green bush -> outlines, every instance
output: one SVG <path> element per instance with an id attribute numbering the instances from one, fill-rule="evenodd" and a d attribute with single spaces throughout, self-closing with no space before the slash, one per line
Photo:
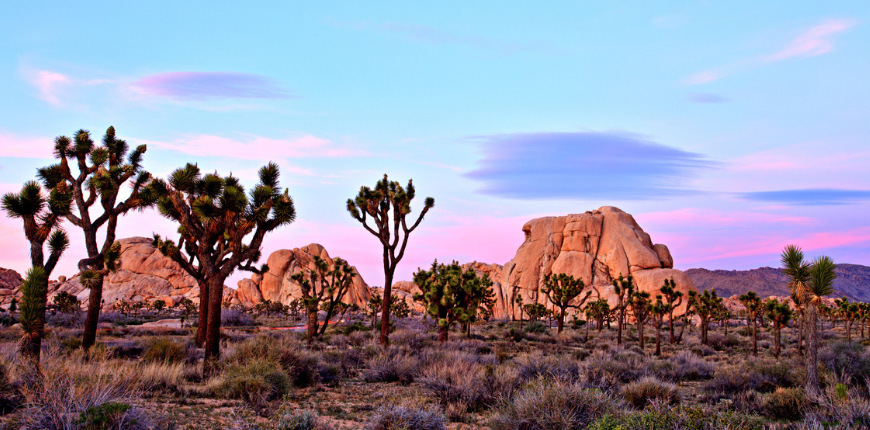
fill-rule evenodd
<path id="1" fill-rule="evenodd" d="M 263 407 L 268 401 L 280 397 L 289 392 L 292 384 L 290 378 L 281 368 L 278 364 L 271 361 L 263 360 L 259 361 L 253 361 L 243 364 L 235 364 L 226 368 L 215 390 L 217 395 L 226 398 L 235 398 L 242 399 L 254 407 Z"/>
<path id="2" fill-rule="evenodd" d="M 607 415 L 596 421 L 586 429 L 591 430 L 656 430 L 665 429 L 698 430 L 726 429 L 731 430 L 762 430 L 766 427 L 764 421 L 758 417 L 737 414 L 732 412 L 714 413 L 695 407 L 662 407 L 664 408 L 649 409 L 642 412 L 622 416 L 614 415 Z"/>
<path id="3" fill-rule="evenodd" d="M 766 415 L 776 419 L 787 420 L 797 420 L 802 418 L 808 406 L 808 402 L 803 389 L 797 388 L 777 388 L 774 392 L 764 395 L 762 402 L 762 409 Z"/>
<path id="4" fill-rule="evenodd" d="M 142 360 L 148 362 L 178 363 L 184 361 L 187 355 L 184 347 L 168 338 L 159 338 L 151 342 L 146 348 L 143 355 Z"/>
<path id="5" fill-rule="evenodd" d="M 539 321 L 535 321 L 527 324 L 523 327 L 523 331 L 527 333 L 538 334 L 543 334 L 549 332 L 549 327 L 544 323 Z"/>
<path id="6" fill-rule="evenodd" d="M 82 429 L 89 430 L 105 430 L 124 429 L 134 427 L 138 424 L 138 419 L 134 417 L 127 417 L 128 413 L 131 409 L 130 405 L 118 402 L 109 402 L 97 406 L 93 406 L 80 413 L 79 419 L 77 423 Z"/>
<path id="7" fill-rule="evenodd" d="M 273 417 L 274 429 L 277 430 L 325 430 L 327 427 L 321 422 L 318 414 L 312 410 L 304 410 L 300 411 L 292 410 L 285 406 L 280 409 Z"/>
<path id="8" fill-rule="evenodd" d="M 819 360 L 830 370 L 839 376 L 843 376 L 854 382 L 864 382 L 870 379 L 870 354 L 865 346 L 858 343 L 842 342 L 838 342 L 820 351 Z"/>
<path id="9" fill-rule="evenodd" d="M 660 381 L 652 377 L 646 377 L 634 382 L 624 385 L 621 390 L 622 395 L 627 402 L 639 410 L 654 402 L 659 402 L 669 404 L 678 404 L 680 401 L 680 396 L 678 388 L 673 384 Z"/>

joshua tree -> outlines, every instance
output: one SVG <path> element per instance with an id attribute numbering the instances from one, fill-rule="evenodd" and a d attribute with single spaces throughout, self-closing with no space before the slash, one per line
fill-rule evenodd
<path id="1" fill-rule="evenodd" d="M 824 297 L 833 291 L 832 285 L 836 275 L 834 271 L 836 267 L 832 259 L 826 256 L 819 257 L 810 265 L 804 261 L 804 255 L 801 249 L 794 245 L 788 245 L 782 253 L 781 258 L 784 267 L 782 272 L 789 278 L 789 287 L 804 306 L 805 323 L 807 342 L 807 355 L 806 359 L 807 373 L 807 393 L 811 396 L 817 395 L 819 390 L 817 367 L 818 339 L 818 309 Z"/>
<path id="2" fill-rule="evenodd" d="M 517 293 L 515 297 L 514 302 L 518 307 L 520 311 L 520 319 L 521 325 L 524 320 L 523 309 L 523 298 L 521 293 Z"/>
<path id="3" fill-rule="evenodd" d="M 792 318 L 793 312 L 787 301 L 780 302 L 776 299 L 770 299 L 763 304 L 768 318 L 772 323 L 774 331 L 774 339 L 775 347 L 774 354 L 776 358 L 779 358 L 781 347 L 781 330 L 790 320 Z"/>
<path id="4" fill-rule="evenodd" d="M 842 316 L 847 335 L 847 341 L 851 343 L 851 334 L 853 322 L 859 315 L 860 309 L 857 303 L 850 303 L 847 297 L 843 296 L 842 299 L 835 299 L 835 303 L 837 306 L 839 314 Z"/>
<path id="5" fill-rule="evenodd" d="M 548 316 L 551 312 L 543 304 L 539 303 L 532 303 L 524 305 L 525 312 L 529 317 L 530 322 L 534 322 L 544 317 Z"/>
<path id="6" fill-rule="evenodd" d="M 690 297 L 690 301 L 694 301 L 691 305 L 700 319 L 701 337 L 701 341 L 704 345 L 708 343 L 708 327 L 712 317 L 718 312 L 718 309 L 721 304 L 721 300 L 716 294 L 715 289 L 705 290 L 701 295 L 693 295 Z"/>
<path id="7" fill-rule="evenodd" d="M 747 319 L 751 321 L 752 327 L 753 346 L 752 351 L 753 355 L 757 355 L 757 316 L 763 309 L 761 300 L 754 291 L 749 291 L 738 298 L 746 310 Z"/>
<path id="8" fill-rule="evenodd" d="M 633 284 L 633 278 L 630 274 L 626 279 L 620 274 L 618 279 L 612 281 L 614 291 L 617 296 L 617 305 L 613 310 L 616 314 L 618 328 L 617 339 L 617 344 L 621 346 L 622 340 L 623 326 L 625 322 L 626 311 L 635 288 Z"/>
<path id="9" fill-rule="evenodd" d="M 158 209 L 162 215 L 180 224 L 178 243 L 155 236 L 155 244 L 162 253 L 169 257 L 195 278 L 202 278 L 200 300 L 207 300 L 208 307 L 201 307 L 200 312 L 207 312 L 204 371 L 205 376 L 215 374 L 220 353 L 220 335 L 221 311 L 224 281 L 237 269 L 261 273 L 268 269 L 265 265 L 259 270 L 252 266 L 261 256 L 261 244 L 266 234 L 295 220 L 295 208 L 287 190 L 282 191 L 278 181 L 280 174 L 278 166 L 271 162 L 259 170 L 259 183 L 251 190 L 249 198 L 239 180 L 232 176 L 222 177 L 217 174 L 201 175 L 198 166 L 189 163 L 171 174 L 167 183 L 158 179 L 152 181 L 146 190 L 149 198 L 157 200 Z M 248 243 L 243 243 L 250 236 Z"/>
<path id="10" fill-rule="evenodd" d="M 804 301 L 800 300 L 796 292 L 792 290 L 791 295 L 791 299 L 794 304 L 794 313 L 797 317 L 796 326 L 798 330 L 798 338 L 797 349 L 799 355 L 803 355 L 803 344 L 805 329 L 805 310 Z"/>
<path id="11" fill-rule="evenodd" d="M 95 343 L 97 326 L 102 300 L 103 277 L 95 275 L 107 273 L 108 267 L 104 257 L 115 242 L 115 235 L 119 217 L 131 210 L 149 206 L 154 202 L 140 195 L 140 190 L 151 180 L 151 175 L 141 168 L 142 157 L 146 150 L 146 145 L 141 145 L 131 152 L 126 141 L 116 138 L 114 127 L 109 127 L 104 135 L 101 146 L 96 146 L 87 130 L 78 130 L 72 139 L 62 136 L 55 139 L 55 156 L 61 162 L 37 170 L 46 188 L 53 189 L 64 183 L 71 192 L 77 213 L 68 213 L 65 219 L 83 231 L 88 258 L 79 261 L 78 266 L 83 278 L 88 278 L 90 283 L 87 315 L 83 332 L 82 347 L 88 349 Z M 130 180 L 130 196 L 118 202 L 122 189 Z M 99 202 L 100 214 L 92 214 L 91 209 Z M 102 228 L 104 233 L 103 244 L 99 245 L 98 234 Z M 77 165 L 77 174 L 72 173 L 71 162 Z"/>
<path id="12" fill-rule="evenodd" d="M 455 322 L 469 323 L 473 320 L 473 316 L 484 302 L 493 295 L 491 288 L 492 284 L 487 274 L 480 278 L 472 268 L 463 272 L 461 267 L 455 260 L 451 265 L 440 264 L 435 260 L 429 271 L 419 269 L 414 275 L 414 282 L 421 290 L 423 294 L 415 294 L 414 299 L 424 303 L 427 313 L 437 319 L 439 334 L 439 341 L 444 342 L 448 340 L 449 326 Z"/>
<path id="13" fill-rule="evenodd" d="M 580 309 L 591 295 L 592 291 L 587 291 L 585 295 L 577 303 L 576 299 L 581 295 L 585 285 L 582 279 L 571 276 L 563 273 L 557 274 L 545 275 L 544 284 L 541 288 L 541 290 L 555 307 L 559 308 L 560 311 L 557 317 L 557 333 L 561 333 L 563 329 L 565 316 L 567 309 L 572 308 Z"/>
<path id="14" fill-rule="evenodd" d="M 3 196 L 2 207 L 10 218 L 22 218 L 25 236 L 30 243 L 31 269 L 27 275 L 27 288 L 23 288 L 21 323 L 26 332 L 20 346 L 20 351 L 22 355 L 38 363 L 42 337 L 44 336 L 45 310 L 47 303 L 48 279 L 69 243 L 68 237 L 60 227 L 61 218 L 70 213 L 72 196 L 65 183 L 56 184 L 46 198 L 40 185 L 33 180 L 24 184 L 19 193 L 8 193 Z M 49 258 L 45 261 L 44 244 L 48 240 Z M 23 313 L 26 302 L 28 313 Z"/>
<path id="15" fill-rule="evenodd" d="M 688 293 L 688 297 L 687 306 L 683 315 L 683 321 L 681 327 L 680 332 L 677 338 L 678 345 L 682 340 L 684 332 L 686 328 L 690 323 L 690 319 L 696 312 L 694 305 L 697 300 L 697 295 L 698 295 L 696 291 L 690 290 Z"/>
<path id="16" fill-rule="evenodd" d="M 585 308 L 587 316 L 593 318 L 596 323 L 596 328 L 599 333 L 602 331 L 605 320 L 611 312 L 609 304 L 606 299 L 598 299 L 587 304 Z"/>
<path id="17" fill-rule="evenodd" d="M 632 312 L 632 315 L 635 319 L 638 331 L 639 346 L 643 351 L 644 345 L 644 327 L 646 322 L 650 316 L 651 301 L 650 300 L 650 293 L 645 291 L 634 291 L 629 300 Z"/>
<path id="18" fill-rule="evenodd" d="M 660 290 L 667 304 L 668 310 L 668 321 L 670 336 L 670 342 L 671 344 L 675 343 L 674 322 L 674 316 L 673 314 L 676 308 L 682 304 L 683 297 L 683 293 L 676 289 L 676 284 L 672 276 L 670 279 L 666 279 Z"/>
<path id="19" fill-rule="evenodd" d="M 661 294 L 656 296 L 656 301 L 650 308 L 650 312 L 654 326 L 656 330 L 656 347 L 655 356 L 661 356 L 661 330 L 663 323 L 664 315 L 668 314 L 672 311 L 670 303 L 663 303 Z"/>
<path id="20" fill-rule="evenodd" d="M 347 209 L 352 217 L 361 223 L 365 229 L 378 238 L 383 248 L 383 261 L 385 277 L 380 343 L 384 346 L 388 345 L 391 293 L 393 277 L 398 263 L 403 258 L 410 234 L 417 228 L 427 212 L 434 206 L 434 198 L 426 197 L 423 209 L 414 223 L 409 227 L 406 218 L 411 213 L 411 202 L 415 196 L 415 189 L 411 179 L 404 189 L 397 181 L 389 181 L 385 173 L 383 180 L 377 182 L 374 189 L 363 186 L 355 199 L 347 199 Z M 366 222 L 370 216 L 375 225 L 371 226 Z"/>
<path id="21" fill-rule="evenodd" d="M 325 333 L 329 320 L 335 310 L 337 304 L 340 303 L 352 283 L 355 272 L 351 266 L 344 260 L 340 258 L 334 259 L 332 269 L 327 261 L 315 255 L 313 263 L 316 268 L 308 272 L 302 271 L 292 275 L 292 279 L 301 285 L 302 301 L 308 314 L 308 342 L 310 343 L 315 336 Z M 318 331 L 318 312 L 321 308 L 321 302 L 327 314 L 322 328 Z"/>

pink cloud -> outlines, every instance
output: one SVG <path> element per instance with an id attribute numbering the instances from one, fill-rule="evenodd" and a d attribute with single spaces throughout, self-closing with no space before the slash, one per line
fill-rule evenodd
<path id="1" fill-rule="evenodd" d="M 695 74 L 688 77 L 684 82 L 689 85 L 698 85 L 713 82 L 720 79 L 726 75 L 723 73 L 711 70 L 707 70 Z"/>
<path id="2" fill-rule="evenodd" d="M 778 61 L 796 57 L 809 57 L 816 56 L 828 53 L 833 49 L 833 44 L 830 39 L 833 35 L 846 30 L 852 27 L 856 24 L 854 20 L 841 19 L 839 20 L 830 20 L 813 27 L 801 34 L 791 41 L 788 45 L 778 52 L 769 56 L 765 57 L 765 61 Z"/>
<path id="3" fill-rule="evenodd" d="M 58 92 L 61 87 L 71 84 L 72 80 L 66 75 L 60 73 L 49 71 L 42 70 L 34 72 L 27 79 L 39 90 L 39 97 L 54 106 L 58 106 L 62 103 L 59 98 Z"/>
<path id="4" fill-rule="evenodd" d="M 52 158 L 54 147 L 53 139 L 38 137 L 29 137 L 19 136 L 6 132 L 0 131 L 0 157 L 39 158 Z"/>
<path id="5" fill-rule="evenodd" d="M 220 98 L 252 98 L 257 99 L 280 98 L 292 97 L 288 92 L 277 85 L 269 78 L 253 74 L 230 72 L 170 72 L 145 76 L 133 83 L 131 88 L 144 95 L 164 97 L 179 100 L 204 100 Z"/>
<path id="6" fill-rule="evenodd" d="M 213 157 L 229 157 L 238 159 L 257 160 L 268 158 L 340 157 L 367 155 L 366 152 L 358 149 L 337 146 L 329 140 L 310 135 L 303 135 L 295 138 L 281 139 L 274 139 L 260 136 L 248 135 L 241 139 L 236 139 L 211 135 L 200 135 L 170 142 L 152 141 L 146 143 L 156 147 L 180 152 L 193 155 L 205 155 Z"/>

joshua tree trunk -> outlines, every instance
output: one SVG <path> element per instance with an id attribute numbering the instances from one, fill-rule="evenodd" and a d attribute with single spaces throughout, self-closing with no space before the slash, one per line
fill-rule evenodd
<path id="1" fill-rule="evenodd" d="M 819 384 L 817 370 L 817 360 L 818 338 L 817 327 L 818 323 L 817 308 L 815 303 L 809 303 L 806 308 L 807 342 L 807 360 L 806 358 L 807 374 L 806 389 L 809 397 L 813 398 L 818 394 L 819 388 Z"/>
<path id="2" fill-rule="evenodd" d="M 564 321 L 565 313 L 564 308 L 559 315 L 557 322 L 557 334 L 562 332 L 564 323 Z"/>
<path id="3" fill-rule="evenodd" d="M 656 348 L 655 355 L 660 357 L 661 353 L 661 340 L 660 329 L 660 325 L 659 323 L 656 327 Z"/>
<path id="4" fill-rule="evenodd" d="M 802 312 L 796 324 L 798 331 L 798 354 L 803 356 L 803 340 L 805 328 L 805 317 L 804 312 Z"/>
<path id="5" fill-rule="evenodd" d="M 752 321 L 753 341 L 753 355 L 757 355 L 757 322 L 754 318 Z"/>
<path id="6" fill-rule="evenodd" d="M 87 350 L 95 344 L 97 330 L 102 298 L 102 292 L 104 276 L 99 274 L 99 277 L 90 289 L 88 303 L 87 313 L 83 335 L 82 345 L 83 349 Z"/>
<path id="7" fill-rule="evenodd" d="M 208 280 L 208 287 L 209 291 L 207 329 L 206 333 L 205 352 L 204 374 L 207 378 L 217 373 L 219 364 L 218 361 L 220 354 L 220 329 L 223 285 L 225 278 L 215 275 L 212 279 Z"/>
<path id="8" fill-rule="evenodd" d="M 318 321 L 317 308 L 315 307 L 309 307 L 307 310 L 308 317 L 307 332 L 307 342 L 310 344 L 316 334 Z"/>
<path id="9" fill-rule="evenodd" d="M 210 292 L 207 284 L 202 280 L 198 281 L 200 289 L 200 301 L 199 308 L 198 323 L 195 342 L 198 346 L 203 347 L 205 346 L 206 338 L 206 334 L 208 323 L 209 295 Z"/>
<path id="10" fill-rule="evenodd" d="M 643 334 L 644 328 L 644 324 L 640 321 L 637 326 L 638 330 L 639 342 L 639 346 L 643 351 L 644 347 L 644 332 Z"/>
<path id="11" fill-rule="evenodd" d="M 779 358 L 781 349 L 781 327 L 778 323 L 774 323 L 775 339 L 774 338 L 775 344 L 775 349 L 774 354 L 776 358 Z"/>

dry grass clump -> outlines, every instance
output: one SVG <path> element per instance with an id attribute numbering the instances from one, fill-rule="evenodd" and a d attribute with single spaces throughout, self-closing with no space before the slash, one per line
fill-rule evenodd
<path id="1" fill-rule="evenodd" d="M 819 361 L 824 364 L 826 368 L 835 373 L 838 377 L 846 379 L 850 382 L 857 382 L 866 383 L 870 377 L 870 353 L 867 348 L 860 343 L 854 342 L 837 342 L 821 350 L 819 354 Z"/>
<path id="2" fill-rule="evenodd" d="M 403 384 L 409 384 L 414 381 L 415 376 L 419 374 L 419 360 L 403 351 L 394 348 L 381 352 L 366 362 L 366 368 L 363 372 L 363 379 L 367 382 L 399 382 Z"/>
<path id="3" fill-rule="evenodd" d="M 483 364 L 476 360 L 474 356 L 462 353 L 446 354 L 441 361 L 434 362 L 425 368 L 419 381 L 447 410 L 449 417 L 454 420 L 461 420 L 465 412 L 485 409 L 500 400 L 510 398 L 513 392 L 519 387 L 521 379 L 518 371 L 515 367 L 506 365 L 499 365 L 495 362 Z"/>
<path id="4" fill-rule="evenodd" d="M 778 387 L 793 387 L 796 381 L 800 379 L 800 374 L 793 369 L 801 369 L 801 366 L 794 366 L 785 362 L 768 359 L 759 358 L 745 361 L 738 366 L 720 366 L 716 371 L 713 379 L 705 385 L 705 389 L 710 392 L 727 393 L 739 393 L 748 390 L 754 390 L 762 392 L 772 392 Z"/>
<path id="5" fill-rule="evenodd" d="M 802 418 L 808 406 L 808 402 L 804 390 L 799 388 L 777 388 L 774 392 L 764 395 L 761 404 L 764 414 L 775 419 L 792 421 Z"/>
<path id="6" fill-rule="evenodd" d="M 513 359 L 518 370 L 520 378 L 525 381 L 535 379 L 541 376 L 546 376 L 558 378 L 578 379 L 582 373 L 583 367 L 579 361 L 573 357 L 569 356 L 561 355 L 556 356 L 552 355 L 546 356 L 540 351 L 536 350 L 531 353 L 522 354 Z"/>
<path id="7" fill-rule="evenodd" d="M 728 411 L 719 413 L 708 411 L 698 407 L 673 406 L 661 403 L 653 403 L 643 412 L 619 415 L 606 415 L 589 426 L 587 430 L 657 430 L 661 429 L 674 430 L 762 430 L 767 429 L 763 420 L 758 417 L 739 414 Z"/>
<path id="8" fill-rule="evenodd" d="M 716 366 L 699 356 L 688 351 L 682 351 L 657 362 L 663 364 L 658 371 L 653 371 L 658 377 L 674 381 L 693 380 L 706 379 L 712 377 L 716 371 Z M 655 366 L 655 362 L 650 364 L 652 370 Z"/>
<path id="9" fill-rule="evenodd" d="M 291 388 L 291 380 L 276 362 L 265 360 L 256 360 L 241 364 L 234 364 L 227 367 L 221 375 L 209 383 L 215 393 L 220 397 L 242 399 L 256 408 L 263 408 L 269 401 L 280 397 L 289 392 Z"/>
<path id="10" fill-rule="evenodd" d="M 180 387 L 185 380 L 185 367 L 182 363 L 160 362 L 152 362 L 148 363 L 143 363 L 130 370 L 138 372 L 139 388 L 146 392 L 178 392 Z M 200 366 L 196 367 L 201 370 Z"/>
<path id="11" fill-rule="evenodd" d="M 645 377 L 637 381 L 624 385 L 621 389 L 622 396 L 631 405 L 638 409 L 642 409 L 654 402 L 660 402 L 668 404 L 679 404 L 681 399 L 678 388 L 673 384 L 667 382 L 663 382 L 653 377 Z"/>
<path id="12" fill-rule="evenodd" d="M 319 416 L 314 410 L 293 410 L 285 405 L 275 413 L 271 420 L 270 430 L 328 430 L 332 429 Z"/>
<path id="13" fill-rule="evenodd" d="M 140 409 L 130 405 L 138 398 L 139 374 L 128 364 L 118 360 L 111 360 L 96 350 L 89 361 L 82 361 L 81 356 L 65 357 L 52 350 L 42 358 L 42 376 L 36 376 L 30 373 L 21 374 L 17 385 L 26 402 L 26 407 L 22 415 L 22 422 L 26 429 L 79 429 L 86 423 L 102 422 L 103 428 L 145 429 L 151 425 Z"/>
<path id="14" fill-rule="evenodd" d="M 587 382 L 593 386 L 603 389 L 609 389 L 637 379 L 645 375 L 646 371 L 646 360 L 644 356 L 630 350 L 616 348 L 609 351 L 596 350 L 585 360 L 583 372 Z"/>
<path id="15" fill-rule="evenodd" d="M 146 346 L 142 358 L 143 362 L 176 363 L 180 363 L 187 358 L 187 353 L 185 347 L 166 337 L 153 338 Z"/>
<path id="16" fill-rule="evenodd" d="M 620 414 L 624 407 L 624 403 L 611 395 L 596 389 L 589 389 L 578 383 L 549 379 L 538 379 L 514 395 L 512 400 L 504 401 L 496 410 L 489 423 L 492 430 L 539 430 L 562 429 L 583 429 L 594 421 L 606 415 Z"/>
<path id="17" fill-rule="evenodd" d="M 422 408 L 398 405 L 384 405 L 380 407 L 371 415 L 364 428 L 367 430 L 404 430 L 408 429 L 421 430 L 445 430 L 445 421 L 444 414 L 434 407 L 430 407 Z"/>

